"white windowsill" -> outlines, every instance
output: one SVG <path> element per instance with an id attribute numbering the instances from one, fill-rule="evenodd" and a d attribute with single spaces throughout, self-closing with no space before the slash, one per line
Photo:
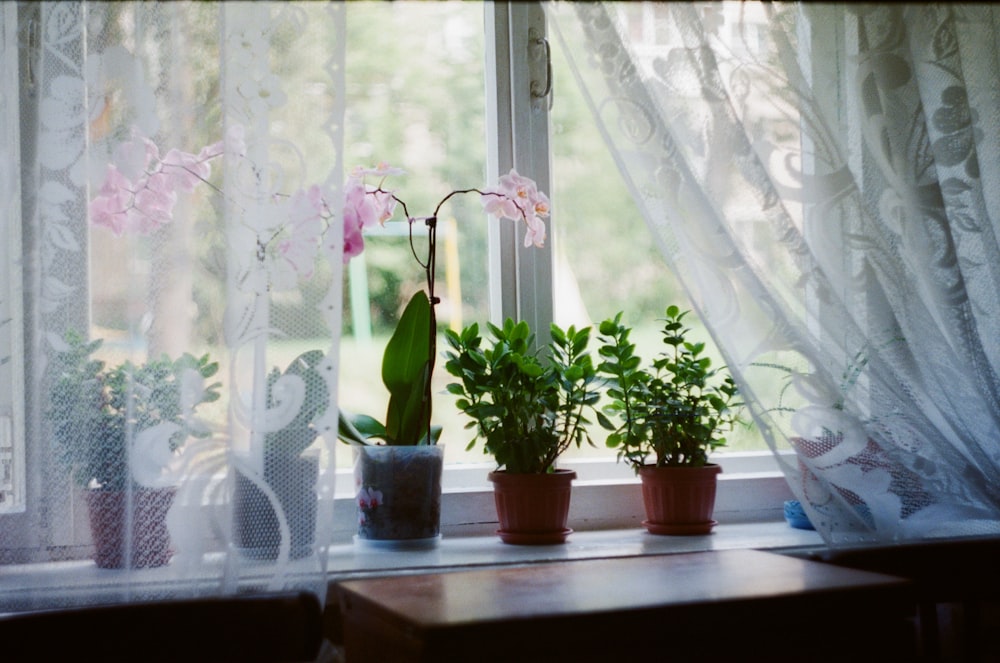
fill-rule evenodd
<path id="1" fill-rule="evenodd" d="M 428 550 L 387 551 L 352 542 L 332 545 L 328 553 L 327 576 L 331 582 L 347 578 L 457 570 L 481 567 L 531 564 L 590 559 L 631 557 L 717 550 L 750 548 L 780 552 L 817 549 L 825 545 L 815 531 L 794 529 L 782 521 L 749 523 L 721 523 L 707 536 L 660 536 L 649 534 L 639 526 L 626 529 L 583 531 L 573 531 L 563 545 L 523 546 L 503 544 L 497 536 L 443 537 L 436 547 Z M 15 610 L 38 609 L 76 604 L 82 605 L 172 595 L 172 587 L 192 582 L 173 561 L 168 567 L 127 572 L 100 569 L 90 560 L 3 566 L 0 606 Z M 204 569 L 204 588 L 209 591 L 218 585 L 220 575 L 211 573 L 211 569 Z M 314 562 L 304 560 L 301 569 L 307 582 L 315 570 Z M 223 554 L 209 554 L 209 566 L 221 568 L 225 561 Z M 288 578 L 294 578 L 299 563 L 292 563 Z M 261 564 L 262 577 L 266 577 L 270 564 Z M 254 578 L 243 575 L 242 580 L 252 583 Z"/>
<path id="2" fill-rule="evenodd" d="M 794 498 L 783 475 L 749 457 L 733 465 L 727 463 L 720 478 L 714 516 L 719 522 L 711 534 L 702 536 L 658 536 L 646 533 L 641 524 L 644 514 L 639 481 L 630 470 L 609 479 L 606 464 L 576 463 L 579 478 L 574 484 L 568 525 L 574 530 L 565 544 L 548 546 L 516 546 L 502 543 L 496 535 L 497 523 L 491 485 L 484 478 L 490 467 L 467 467 L 469 482 L 458 481 L 446 486 L 442 499 L 442 540 L 431 550 L 387 551 L 353 543 L 356 519 L 355 502 L 350 493 L 350 474 L 338 478 L 338 498 L 335 504 L 333 542 L 328 553 L 327 575 L 331 581 L 351 577 L 453 570 L 486 566 L 535 564 L 558 561 L 622 557 L 745 548 L 785 551 L 823 548 L 823 541 L 816 532 L 791 528 L 782 518 L 783 501 Z M 113 602 L 146 596 L 170 596 L 179 583 L 190 583 L 177 557 L 168 567 L 130 572 L 99 570 L 90 559 L 59 562 L 0 566 L 0 611 L 46 608 L 56 604 Z M 206 592 L 219 584 L 226 555 L 211 552 L 197 567 Z M 289 578 L 301 571 L 306 579 L 315 578 L 315 561 L 290 565 Z M 242 569 L 239 581 L 254 584 L 254 573 Z M 267 578 L 270 565 L 261 564 L 260 578 Z"/>
<path id="3" fill-rule="evenodd" d="M 577 531 L 625 530 L 640 526 L 644 513 L 639 480 L 629 466 L 606 459 L 582 459 L 563 464 L 579 474 L 573 485 L 568 526 Z M 715 519 L 722 523 L 754 523 L 783 521 L 783 502 L 795 498 L 771 453 L 744 453 L 721 456 L 717 461 L 722 465 L 715 508 Z M 492 536 L 497 528 L 493 489 L 486 476 L 495 466 L 487 464 L 446 467 L 443 485 L 441 527 L 444 537 Z M 353 480 L 349 469 L 338 470 L 334 542 L 348 542 L 355 531 L 356 515 Z"/>
<path id="4" fill-rule="evenodd" d="M 662 536 L 649 534 L 641 526 L 620 530 L 573 531 L 564 544 L 543 546 L 504 545 L 497 536 L 442 538 L 437 547 L 431 550 L 398 552 L 377 550 L 358 544 L 334 546 L 329 557 L 329 574 L 332 580 L 350 577 L 457 570 L 486 566 L 520 565 L 564 561 L 607 558 L 619 558 L 731 549 L 792 550 L 806 550 L 823 547 L 823 541 L 815 531 L 794 529 L 783 521 L 731 524 L 719 523 L 711 534 L 696 536 Z"/>

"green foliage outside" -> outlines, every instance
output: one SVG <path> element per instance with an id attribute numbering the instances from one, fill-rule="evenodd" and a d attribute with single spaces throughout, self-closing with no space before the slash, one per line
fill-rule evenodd
<path id="1" fill-rule="evenodd" d="M 346 2 L 346 105 L 344 169 L 386 161 L 407 171 L 391 183 L 415 215 L 427 214 L 447 190 L 486 184 L 484 4 L 458 2 Z M 552 251 L 558 268 L 557 310 L 569 312 L 555 322 L 582 328 L 624 310 L 640 353 L 651 357 L 658 349 L 657 319 L 667 301 L 684 301 L 686 296 L 668 269 L 600 136 L 557 45 L 553 42 L 554 103 L 551 113 L 553 231 L 545 251 Z M 345 272 L 340 403 L 354 411 L 382 411 L 387 397 L 378 377 L 382 350 L 408 299 L 425 282 L 403 236 L 376 235 L 366 238 L 366 251 L 359 257 L 367 276 L 369 322 L 353 319 L 348 276 Z M 316 147 L 297 155 L 276 150 L 268 156 L 287 170 L 289 181 L 311 181 L 330 173 L 337 156 L 319 119 L 327 117 L 334 99 L 322 61 L 336 35 L 324 33 L 317 21 L 298 30 L 286 25 L 272 39 L 271 64 L 289 101 L 272 109 L 271 128 L 276 138 Z M 183 102 L 198 113 L 183 113 L 164 105 L 159 139 L 186 149 L 218 140 L 223 121 L 221 81 L 217 72 L 218 6 L 196 2 L 172 26 L 197 46 L 149 75 L 188 81 Z M 453 198 L 442 211 L 443 222 L 454 220 L 455 234 L 439 236 L 442 248 L 437 277 L 442 301 L 437 310 L 440 330 L 488 320 L 486 221 L 475 196 Z M 188 232 L 199 254 L 190 271 L 195 312 L 191 319 L 199 346 L 216 353 L 224 349 L 227 268 L 223 199 L 207 192 L 191 199 L 188 219 L 179 218 L 171 232 Z M 330 283 L 328 270 L 320 269 L 300 290 L 272 296 L 271 323 L 287 340 L 271 343 L 272 363 L 285 364 L 301 352 L 325 345 L 328 333 L 317 307 Z M 94 277 L 106 284 L 93 304 L 95 334 L 112 340 L 127 329 L 128 294 L 98 272 Z M 480 460 L 475 454 L 462 455 L 462 421 L 443 380 L 434 379 L 435 423 L 444 427 L 443 443 L 453 442 L 448 461 Z M 95 266 L 116 264 L 110 238 L 95 237 Z M 729 449 L 763 447 L 756 436 L 738 431 L 730 439 Z M 168 257 L 153 252 L 131 258 L 152 261 L 151 273 L 169 273 Z M 448 243 L 458 250 L 458 269 L 447 263 Z M 123 117 L 113 120 L 124 132 L 132 119 Z M 584 447 L 569 454 L 609 453 Z M 370 335 L 357 333 L 361 323 L 370 324 Z M 289 3 L 316 12 L 319 5 Z M 717 353 L 709 346 L 705 352 L 721 363 Z"/>

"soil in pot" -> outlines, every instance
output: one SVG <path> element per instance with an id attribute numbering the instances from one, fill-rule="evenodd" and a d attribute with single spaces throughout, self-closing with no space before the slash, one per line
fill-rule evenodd
<path id="1" fill-rule="evenodd" d="M 658 467 L 646 466 L 638 469 L 642 484 L 642 494 L 647 517 L 643 524 L 650 533 L 673 535 L 696 535 L 709 533 L 717 523 L 713 518 L 718 476 L 722 468 L 714 463 L 701 467 Z"/>
<path id="2" fill-rule="evenodd" d="M 418 446 L 358 446 L 354 473 L 357 490 L 357 513 L 358 519 L 357 540 L 362 543 L 387 548 L 422 548 L 435 546 L 440 538 L 441 484 L 444 449 L 442 445 L 422 445 Z"/>
<path id="3" fill-rule="evenodd" d="M 290 457 L 265 457 L 264 480 L 277 498 L 278 506 L 286 519 L 290 540 L 289 558 L 299 559 L 310 555 L 314 549 L 317 502 L 315 488 L 318 477 L 319 460 L 316 456 Z M 282 534 L 275 505 L 264 492 L 237 469 L 233 509 L 234 526 L 233 535 L 235 545 L 245 557 L 262 560 L 276 560 L 279 554 Z"/>
<path id="4" fill-rule="evenodd" d="M 176 489 L 172 487 L 151 489 L 136 486 L 131 490 L 87 489 L 85 493 L 93 542 L 95 547 L 94 560 L 100 568 L 110 569 L 159 567 L 167 564 L 172 556 L 169 532 L 166 525 L 166 516 L 173 502 Z M 131 545 L 125 545 L 130 533 Z"/>
<path id="5" fill-rule="evenodd" d="M 494 486 L 494 493 L 500 528 L 496 532 L 504 543 L 523 545 L 544 545 L 564 543 L 572 531 L 567 525 L 571 493 L 571 483 L 577 477 L 574 470 L 557 470 L 549 474 L 511 474 L 504 471 L 491 472 L 488 477 Z"/>

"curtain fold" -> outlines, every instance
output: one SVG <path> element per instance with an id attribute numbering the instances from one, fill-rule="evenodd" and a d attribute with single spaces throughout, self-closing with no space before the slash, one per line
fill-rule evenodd
<path id="1" fill-rule="evenodd" d="M 342 187 L 344 7 L 338 3 L 260 3 L 28 2 L 3 5 L 0 26 L 5 69 L 20 68 L 20 87 L 0 95 L 0 128 L 16 137 L 22 161 L 19 175 L 0 168 L 0 197 L 22 204 L 4 224 L 20 223 L 24 242 L 27 450 L 24 460 L 26 495 L 22 511 L 0 519 L 0 607 L 18 609 L 301 587 L 326 596 L 326 550 L 333 532 L 334 457 L 343 258 Z"/>
<path id="2" fill-rule="evenodd" d="M 552 3 L 548 8 L 554 31 L 616 160 L 669 264 L 675 269 L 733 372 L 753 417 L 816 528 L 831 545 L 997 532 L 1000 524 L 1000 430 L 997 374 L 1000 277 L 996 214 L 998 138 L 997 13 L 991 5 L 723 3 Z"/>

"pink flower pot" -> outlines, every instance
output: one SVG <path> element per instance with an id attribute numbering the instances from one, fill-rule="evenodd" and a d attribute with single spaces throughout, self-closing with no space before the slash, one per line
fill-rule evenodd
<path id="1" fill-rule="evenodd" d="M 513 544 L 538 545 L 563 543 L 572 531 L 567 526 L 571 492 L 571 482 L 577 477 L 574 470 L 557 470 L 550 474 L 511 474 L 504 471 L 491 472 L 488 478 L 494 485 L 494 493 L 500 528 L 497 533 L 503 542 Z"/>
<path id="2" fill-rule="evenodd" d="M 647 519 L 642 523 L 649 532 L 656 534 L 686 535 L 707 534 L 718 523 L 712 519 L 717 488 L 717 477 L 722 468 L 714 463 L 700 467 L 662 467 L 644 466 L 638 470 L 642 483 L 642 493 Z"/>
<path id="3" fill-rule="evenodd" d="M 156 567 L 166 565 L 171 559 L 170 537 L 166 524 L 166 516 L 172 504 L 176 490 L 172 487 L 153 489 L 137 487 L 130 491 L 98 489 L 89 489 L 85 492 L 92 536 L 95 547 L 94 560 L 100 568 L 115 569 Z M 130 533 L 131 537 L 127 547 L 126 538 Z"/>

